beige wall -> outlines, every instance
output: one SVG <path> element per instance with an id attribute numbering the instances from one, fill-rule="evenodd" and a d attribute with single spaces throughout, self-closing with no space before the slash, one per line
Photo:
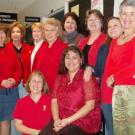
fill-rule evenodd
<path id="1" fill-rule="evenodd" d="M 18 17 L 19 21 L 25 22 L 24 21 L 25 16 L 41 17 L 45 16 L 50 13 L 51 9 L 55 10 L 60 8 L 63 7 L 64 7 L 65 3 L 67 0 L 37 0 L 34 2 L 28 7 L 23 10 L 19 13 L 18 12 Z"/>

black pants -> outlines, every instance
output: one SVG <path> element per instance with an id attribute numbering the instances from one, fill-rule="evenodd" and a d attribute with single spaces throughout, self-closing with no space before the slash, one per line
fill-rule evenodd
<path id="1" fill-rule="evenodd" d="M 85 133 L 83 130 L 78 127 L 74 125 L 69 125 L 60 130 L 61 131 L 55 132 L 53 129 L 53 122 L 51 122 L 38 134 L 41 135 L 100 135 L 100 133 L 92 134 Z"/>

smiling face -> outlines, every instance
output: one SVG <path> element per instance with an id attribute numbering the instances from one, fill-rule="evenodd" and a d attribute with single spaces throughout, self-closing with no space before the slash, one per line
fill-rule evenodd
<path id="1" fill-rule="evenodd" d="M 11 39 L 14 41 L 21 41 L 22 37 L 21 29 L 20 29 L 17 27 L 13 27 L 13 29 L 11 31 Z"/>
<path id="2" fill-rule="evenodd" d="M 43 85 L 43 80 L 39 75 L 35 74 L 36 75 L 33 75 L 29 83 L 30 93 L 33 94 L 41 94 L 42 93 Z"/>
<path id="3" fill-rule="evenodd" d="M 0 45 L 3 45 L 6 39 L 6 33 L 2 30 L 0 30 Z"/>
<path id="4" fill-rule="evenodd" d="M 91 33 L 94 32 L 101 31 L 101 27 L 102 27 L 101 21 L 96 15 L 92 14 L 91 14 L 87 20 L 87 28 Z"/>
<path id="5" fill-rule="evenodd" d="M 67 33 L 71 33 L 75 31 L 77 29 L 77 25 L 75 20 L 70 16 L 68 17 L 67 17 L 64 24 L 64 28 Z"/>
<path id="6" fill-rule="evenodd" d="M 135 7 L 131 6 L 125 6 L 121 7 L 120 17 L 121 23 L 123 28 L 128 30 L 129 29 L 135 29 Z"/>
<path id="7" fill-rule="evenodd" d="M 119 19 L 114 18 L 112 19 L 108 22 L 108 33 L 109 37 L 113 38 L 111 39 L 116 39 L 117 38 L 121 35 L 122 31 L 122 27 Z"/>
<path id="8" fill-rule="evenodd" d="M 52 44 L 58 37 L 58 27 L 57 27 L 53 25 L 47 24 L 44 26 L 45 34 L 45 39 L 49 42 L 47 43 Z"/>
<path id="9" fill-rule="evenodd" d="M 43 34 L 41 29 L 37 27 L 34 27 L 32 30 L 32 36 L 35 42 L 39 42 L 39 41 L 43 40 Z"/>
<path id="10" fill-rule="evenodd" d="M 82 60 L 79 54 L 75 52 L 71 51 L 68 51 L 66 55 L 65 56 L 65 66 L 68 70 L 68 72 L 73 73 L 77 72 L 80 68 L 80 67 Z"/>

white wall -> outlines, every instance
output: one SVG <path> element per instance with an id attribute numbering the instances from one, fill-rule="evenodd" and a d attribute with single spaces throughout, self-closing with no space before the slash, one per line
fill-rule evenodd
<path id="1" fill-rule="evenodd" d="M 54 10 L 58 9 L 62 7 L 64 7 L 65 3 L 67 0 L 37 0 L 34 2 L 28 7 L 21 11 L 18 15 L 18 17 L 19 21 L 20 21 L 24 22 L 25 16 L 41 17 L 45 16 L 50 13 L 50 11 L 53 9 Z"/>

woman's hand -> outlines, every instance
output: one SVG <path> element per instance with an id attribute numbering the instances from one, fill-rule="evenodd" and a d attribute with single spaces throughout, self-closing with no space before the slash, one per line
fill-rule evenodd
<path id="1" fill-rule="evenodd" d="M 54 121 L 54 128 L 53 128 L 56 132 L 60 130 L 61 129 L 62 129 L 61 125 L 61 121 L 62 120 L 58 119 Z"/>
<path id="2" fill-rule="evenodd" d="M 107 79 L 107 86 L 112 88 L 114 85 L 114 79 L 113 75 L 110 75 Z"/>
<path id="3" fill-rule="evenodd" d="M 93 69 L 89 66 L 87 67 L 86 68 L 84 72 L 84 77 L 83 77 L 86 82 L 89 81 L 90 77 L 91 79 L 92 71 Z"/>

